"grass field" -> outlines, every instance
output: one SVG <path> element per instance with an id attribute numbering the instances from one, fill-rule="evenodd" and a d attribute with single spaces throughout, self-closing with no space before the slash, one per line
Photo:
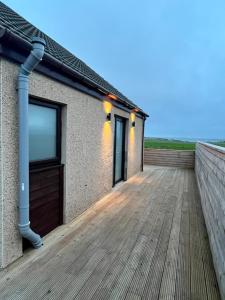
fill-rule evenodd
<path id="1" fill-rule="evenodd" d="M 195 142 L 187 142 L 176 140 L 172 140 L 156 138 L 146 138 L 145 141 L 145 148 L 165 149 L 186 150 L 194 150 L 195 148 Z M 220 146 L 225 147 L 225 140 L 224 142 L 214 143 L 212 143 Z"/>

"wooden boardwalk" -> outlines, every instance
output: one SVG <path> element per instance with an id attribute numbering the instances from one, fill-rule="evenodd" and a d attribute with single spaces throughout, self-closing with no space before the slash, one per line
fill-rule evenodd
<path id="1" fill-rule="evenodd" d="M 194 174 L 193 170 L 175 168 L 147 166 L 143 172 L 115 189 L 111 194 L 100 201 L 64 230 L 60 229 L 54 236 L 62 235 L 49 247 L 45 246 L 27 263 L 19 262 L 0 274 L 0 299 L 85 299 L 123 299 L 130 300 L 151 299 L 194 299 L 213 300 L 220 299 L 207 236 Z"/>

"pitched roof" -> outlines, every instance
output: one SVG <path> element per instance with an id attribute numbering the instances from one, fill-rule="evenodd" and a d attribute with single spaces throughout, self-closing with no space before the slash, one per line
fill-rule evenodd
<path id="1" fill-rule="evenodd" d="M 42 37 L 45 40 L 46 44 L 45 52 L 60 62 L 69 67 L 78 75 L 80 75 L 88 81 L 93 83 L 101 89 L 109 93 L 114 95 L 123 102 L 135 108 L 138 108 L 135 104 L 121 93 L 82 61 L 47 35 L 38 29 L 10 8 L 0 1 L 0 26 L 8 29 L 21 38 L 27 42 L 31 42 L 31 38 L 34 36 Z M 141 112 L 143 111 L 139 108 Z"/>

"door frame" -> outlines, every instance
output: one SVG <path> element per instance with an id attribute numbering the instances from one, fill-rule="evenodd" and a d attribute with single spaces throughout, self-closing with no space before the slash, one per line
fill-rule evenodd
<path id="1" fill-rule="evenodd" d="M 32 104 L 49 108 L 56 109 L 56 156 L 50 159 L 46 159 L 33 161 L 29 162 L 29 177 L 36 173 L 43 172 L 54 169 L 59 169 L 59 226 L 63 224 L 64 206 L 64 166 L 61 162 L 61 153 L 62 131 L 62 107 L 64 106 L 59 103 L 49 101 L 41 98 L 37 98 L 30 94 L 29 99 L 29 104 Z"/>
<path id="2" fill-rule="evenodd" d="M 127 153 L 126 149 L 127 141 L 127 124 L 128 118 L 125 118 L 119 115 L 114 115 L 115 124 L 114 125 L 114 138 L 113 157 L 113 187 L 118 183 L 122 181 L 126 181 L 127 179 Z M 116 139 L 117 121 L 118 119 L 122 121 L 123 125 L 123 131 L 122 156 L 122 177 L 116 181 L 115 179 L 116 163 Z"/>

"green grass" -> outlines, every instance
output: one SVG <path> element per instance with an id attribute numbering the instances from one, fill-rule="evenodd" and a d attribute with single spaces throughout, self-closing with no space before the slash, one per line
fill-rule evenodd
<path id="1" fill-rule="evenodd" d="M 164 149 L 185 150 L 195 150 L 195 142 L 186 142 L 175 140 L 159 139 L 155 138 L 148 138 L 150 139 L 145 139 L 145 143 L 144 144 L 145 148 Z M 219 146 L 225 147 L 225 140 L 224 142 L 214 143 L 215 144 Z"/>
<path id="2" fill-rule="evenodd" d="M 213 144 L 223 147 L 225 147 L 225 141 L 223 142 L 213 143 Z"/>

